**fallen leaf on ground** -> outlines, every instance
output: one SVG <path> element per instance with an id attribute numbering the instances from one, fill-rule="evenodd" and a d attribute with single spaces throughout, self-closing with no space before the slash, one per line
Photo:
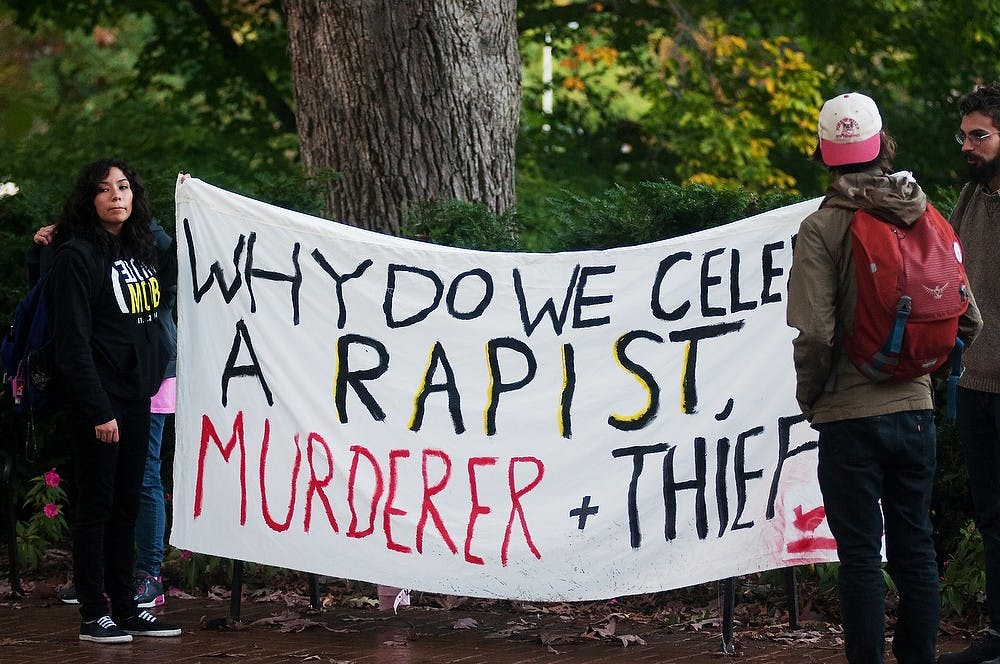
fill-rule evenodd
<path id="1" fill-rule="evenodd" d="M 549 646 L 563 644 L 575 643 L 580 638 L 576 635 L 566 634 L 560 634 L 540 633 L 539 638 L 542 644 Z"/>
<path id="2" fill-rule="evenodd" d="M 203 618 L 201 622 L 201 630 L 221 631 L 242 629 L 236 625 L 242 625 L 238 621 L 235 623 L 230 622 L 228 618 L 215 618 L 209 619 Z"/>
<path id="3" fill-rule="evenodd" d="M 468 598 L 460 596 L 446 595 L 438 598 L 438 603 L 444 610 L 452 610 L 461 606 L 468 602 Z"/>
<path id="4" fill-rule="evenodd" d="M 562 602 L 551 606 L 545 607 L 544 612 L 556 615 L 565 616 L 574 614 L 576 611 L 572 606 L 564 602 Z"/>
<path id="5" fill-rule="evenodd" d="M 617 637 L 622 643 L 623 647 L 627 647 L 631 643 L 636 643 L 640 645 L 646 645 L 646 642 L 640 637 L 636 635 L 621 635 Z"/>
<path id="6" fill-rule="evenodd" d="M 617 624 L 617 618 L 613 615 L 609 617 L 609 618 L 606 624 L 602 626 L 588 626 L 585 635 L 589 635 L 592 634 L 598 637 L 603 638 L 614 636 Z"/>
<path id="7" fill-rule="evenodd" d="M 939 624 L 939 629 L 946 634 L 953 636 L 959 634 L 967 634 L 968 630 L 955 625 L 948 621 L 941 621 Z"/>
<path id="8" fill-rule="evenodd" d="M 474 618 L 468 617 L 457 619 L 452 625 L 452 629 L 472 629 L 478 627 L 478 622 Z"/>
<path id="9" fill-rule="evenodd" d="M 300 606 L 306 606 L 310 604 L 310 600 L 304 595 L 300 593 L 280 590 L 274 590 L 272 591 L 259 591 L 252 594 L 250 596 L 254 602 L 263 603 L 282 603 L 289 607 Z"/>
<path id="10" fill-rule="evenodd" d="M 772 637 L 775 641 L 787 643 L 816 643 L 821 641 L 825 637 L 817 632 L 786 632 L 777 634 Z"/>
<path id="11" fill-rule="evenodd" d="M 696 621 L 689 623 L 688 622 L 688 626 L 696 631 L 701 631 L 705 626 L 712 627 L 717 627 L 721 624 L 718 618 L 710 618 L 704 620 Z"/>
<path id="12" fill-rule="evenodd" d="M 513 625 L 486 635 L 485 638 L 491 639 L 506 638 L 519 634 L 534 628 L 532 625 L 517 625 Z"/>
<path id="13" fill-rule="evenodd" d="M 250 624 L 253 626 L 266 626 L 275 625 L 279 627 L 279 631 L 283 633 L 296 632 L 300 632 L 312 627 L 319 627 L 331 631 L 330 627 L 322 622 L 304 618 L 298 613 L 286 611 L 278 615 L 260 619 Z"/>
<path id="14" fill-rule="evenodd" d="M 388 617 L 379 617 L 357 616 L 345 616 L 339 619 L 345 622 L 365 622 L 384 621 L 388 620 Z"/>
<path id="15" fill-rule="evenodd" d="M 350 597 L 344 601 L 344 605 L 356 608 L 371 608 L 378 607 L 379 603 L 377 599 L 373 599 L 368 597 Z"/>

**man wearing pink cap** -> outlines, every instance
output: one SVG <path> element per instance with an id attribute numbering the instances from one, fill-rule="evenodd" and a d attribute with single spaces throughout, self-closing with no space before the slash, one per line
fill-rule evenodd
<path id="1" fill-rule="evenodd" d="M 853 365 L 839 345 L 844 332 L 853 330 L 857 293 L 850 228 L 854 212 L 860 208 L 904 231 L 923 215 L 928 199 L 909 172 L 889 173 L 896 144 L 883 129 L 880 111 L 872 99 L 856 92 L 840 95 L 824 103 L 819 116 L 819 142 L 813 158 L 827 166 L 832 178 L 822 207 L 803 221 L 797 235 L 788 286 L 787 323 L 798 331 L 793 346 L 798 401 L 802 412 L 819 433 L 818 475 L 828 521 L 837 543 L 839 562 L 839 589 L 847 659 L 850 663 L 879 664 L 883 663 L 885 623 L 885 585 L 881 569 L 882 533 L 890 573 L 900 594 L 892 650 L 900 664 L 933 663 L 940 607 L 938 575 L 930 518 L 930 501 L 936 464 L 936 436 L 930 376 L 874 383 Z M 960 337 L 970 344 L 982 323 L 973 301 L 960 321 Z"/>

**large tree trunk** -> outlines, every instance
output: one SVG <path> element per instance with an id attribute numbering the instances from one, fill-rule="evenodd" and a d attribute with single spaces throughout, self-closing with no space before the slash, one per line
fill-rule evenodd
<path id="1" fill-rule="evenodd" d="M 520 100 L 520 61 L 517 47 L 515 0 L 282 0 L 288 29 L 298 128 L 305 171 L 313 175 L 329 169 L 342 174 L 327 195 L 327 213 L 355 226 L 399 234 L 408 201 L 451 199 L 485 202 L 494 212 L 502 212 L 514 204 L 514 159 Z"/>

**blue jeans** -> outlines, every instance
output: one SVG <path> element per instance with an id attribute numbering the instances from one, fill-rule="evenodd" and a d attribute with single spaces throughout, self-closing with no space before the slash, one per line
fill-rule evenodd
<path id="1" fill-rule="evenodd" d="M 164 495 L 161 477 L 161 443 L 167 414 L 151 413 L 150 419 L 149 443 L 140 495 L 138 515 L 135 527 L 136 571 L 145 572 L 153 576 L 159 576 L 164 552 L 165 512 Z"/>
<path id="2" fill-rule="evenodd" d="M 935 660 L 935 644 L 940 610 L 939 581 L 929 513 L 936 462 L 936 432 L 933 412 L 927 409 L 820 424 L 818 474 L 828 522 L 836 541 L 839 560 L 839 589 L 847 659 L 853 664 L 881 664 L 884 658 L 885 586 L 881 568 L 881 540 L 884 531 L 889 572 L 898 589 L 899 605 L 892 650 L 900 664 L 932 664 Z"/>
<path id="3" fill-rule="evenodd" d="M 1000 631 L 1000 394 L 977 391 L 959 387 L 957 391 L 956 410 L 958 436 L 965 456 L 976 524 L 984 541 L 987 604 L 990 628 Z"/>

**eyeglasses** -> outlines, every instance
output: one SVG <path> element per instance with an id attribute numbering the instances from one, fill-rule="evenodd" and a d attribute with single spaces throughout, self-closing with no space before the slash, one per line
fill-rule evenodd
<path id="1" fill-rule="evenodd" d="M 983 132 L 981 133 L 967 134 L 963 132 L 959 132 L 954 135 L 955 140 L 959 145 L 963 145 L 967 139 L 976 145 L 980 145 L 989 137 L 1000 134 L 1000 132 L 993 132 L 989 133 Z"/>

